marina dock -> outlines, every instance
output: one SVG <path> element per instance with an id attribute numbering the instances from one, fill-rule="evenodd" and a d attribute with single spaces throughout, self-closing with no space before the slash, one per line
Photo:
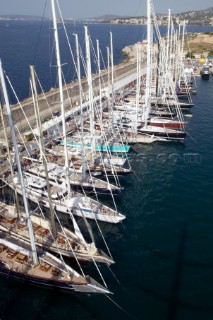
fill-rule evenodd
<path id="1" fill-rule="evenodd" d="M 31 97 L 29 97 L 17 104 L 11 105 L 13 116 L 14 122 L 22 134 L 23 133 L 29 130 L 29 127 L 26 120 L 24 113 L 33 129 L 36 127 L 36 120 L 35 118 L 33 102 Z M 59 88 L 51 88 L 49 92 L 40 94 L 38 96 L 38 100 L 41 118 L 43 123 L 44 123 L 52 118 L 52 112 L 56 111 L 60 112 L 59 97 Z M 136 63 L 133 59 L 125 61 L 118 65 L 114 67 L 114 90 L 118 90 L 130 83 L 136 80 Z M 66 117 L 74 115 L 77 116 L 80 110 L 78 88 L 78 79 L 64 86 L 64 102 Z M 93 99 L 98 99 L 99 81 L 99 77 L 97 74 L 93 74 L 93 90 L 95 98 Z M 108 75 L 108 70 L 101 71 L 101 81 L 107 84 Z M 84 78 L 82 81 L 82 89 L 86 98 L 88 92 L 88 88 L 86 79 Z M 3 111 L 5 124 L 8 135 L 10 131 L 7 124 L 8 124 L 7 116 L 5 111 Z M 103 96 L 107 95 L 108 89 L 107 85 L 102 89 Z M 58 119 L 52 120 L 54 126 L 56 122 L 60 122 L 59 116 Z M 84 106 L 88 105 L 88 101 L 84 100 Z M 23 114 L 22 108 L 24 112 Z M 145 67 L 144 72 L 145 74 Z"/>

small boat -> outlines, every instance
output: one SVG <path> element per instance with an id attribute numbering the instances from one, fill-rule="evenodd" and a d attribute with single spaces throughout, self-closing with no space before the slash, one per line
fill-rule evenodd
<path id="1" fill-rule="evenodd" d="M 155 117 L 153 116 L 167 118 L 172 118 L 176 116 L 176 112 L 170 111 L 165 110 L 165 108 L 159 108 L 155 109 L 151 109 L 149 113 L 150 116 Z M 167 106 L 166 103 L 165 106 Z"/>
<path id="2" fill-rule="evenodd" d="M 175 140 L 181 140 L 185 138 L 186 137 L 186 133 L 183 131 L 179 130 L 171 129 L 161 127 L 149 126 L 145 126 L 147 127 L 142 127 L 138 129 L 138 133 L 147 134 L 156 136 L 161 137 L 168 139 Z"/>
<path id="3" fill-rule="evenodd" d="M 132 133 L 128 132 L 130 133 L 126 133 L 126 138 L 125 138 L 129 145 L 130 144 L 150 144 L 156 142 L 160 142 L 168 141 L 167 139 L 152 135 L 146 134 L 136 134 Z"/>
<path id="4" fill-rule="evenodd" d="M 211 73 L 210 68 L 208 64 L 204 64 L 201 71 L 200 72 L 201 78 L 204 80 L 209 80 L 210 76 Z"/>
<path id="5" fill-rule="evenodd" d="M 188 123 L 184 121 L 180 121 L 177 117 L 172 119 L 165 119 L 162 117 L 153 116 L 149 116 L 147 120 L 147 125 L 161 127 L 175 129 L 182 129 Z M 122 128 L 124 132 L 126 130 L 124 129 L 134 128 L 136 123 L 136 115 L 131 113 L 129 113 L 124 116 L 122 112 L 117 112 L 115 118 L 115 127 Z M 144 115 L 140 114 L 138 115 L 137 116 L 137 127 L 145 125 L 144 121 L 142 121 Z M 127 143 L 126 139 L 125 142 Z"/>
<path id="6" fill-rule="evenodd" d="M 182 109 L 188 108 L 186 109 L 193 107 L 194 105 L 193 103 L 185 102 L 181 102 L 174 99 L 165 99 L 167 100 L 162 100 L 157 103 L 156 106 L 159 107 L 163 107 L 161 106 L 168 107 L 178 107 Z M 165 117 L 167 115 L 163 115 L 161 112 L 161 116 Z"/>
<path id="7" fill-rule="evenodd" d="M 166 119 L 154 117 L 150 117 L 147 122 L 149 124 L 147 125 L 153 126 L 166 128 L 175 129 L 180 129 L 184 128 L 187 123 L 187 122 L 176 120 L 171 119 Z"/>
<path id="8" fill-rule="evenodd" d="M 124 168 L 119 166 L 115 166 L 108 164 L 97 163 L 99 162 L 92 164 L 89 167 L 88 173 L 90 171 L 93 176 L 101 175 L 105 175 L 106 174 L 109 176 L 115 176 L 113 175 L 122 176 L 128 175 L 134 172 L 133 171 L 133 170 L 128 168 Z"/>

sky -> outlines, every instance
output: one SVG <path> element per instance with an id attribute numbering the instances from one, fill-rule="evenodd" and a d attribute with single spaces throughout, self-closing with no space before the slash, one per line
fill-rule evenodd
<path id="1" fill-rule="evenodd" d="M 146 0 L 58 0 L 64 18 L 89 18 L 98 17 L 103 15 L 110 14 L 121 16 L 138 16 L 146 14 Z M 0 15 L 6 15 L 10 14 L 21 15 L 29 15 L 42 16 L 45 8 L 45 16 L 50 17 L 50 0 L 6 0 L 1 2 L 0 11 Z M 156 13 L 167 13 L 170 8 L 172 13 L 185 12 L 185 11 L 206 9 L 213 6 L 213 1 L 211 0 L 172 0 L 153 0 Z"/>

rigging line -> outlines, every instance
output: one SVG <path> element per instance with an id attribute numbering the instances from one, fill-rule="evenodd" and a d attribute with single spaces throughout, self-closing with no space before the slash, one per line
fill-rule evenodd
<path id="1" fill-rule="evenodd" d="M 48 45 L 49 53 L 48 51 L 49 57 L 49 71 L 50 83 L 52 87 L 53 79 L 52 64 L 53 58 L 54 46 L 51 42 L 51 33 L 52 35 L 51 31 L 52 32 L 50 24 L 51 24 L 50 19 L 49 22 L 49 35 L 48 37 L 49 41 Z"/>
<path id="2" fill-rule="evenodd" d="M 93 43 L 90 33 L 89 35 L 89 39 L 91 51 L 92 55 L 94 60 L 93 59 L 94 64 L 92 69 L 95 69 L 95 74 L 98 74 L 98 68 L 97 70 L 98 61 L 95 49 Z"/>
<path id="3" fill-rule="evenodd" d="M 33 130 L 28 118 L 20 101 L 21 100 L 19 100 L 14 88 L 13 87 L 11 82 L 9 78 L 6 74 L 5 72 L 5 75 L 8 82 L 15 97 L 18 105 L 19 105 L 22 111 L 26 121 L 31 131 L 33 132 Z M 38 143 L 38 141 L 35 135 L 34 136 L 34 137 L 37 143 Z M 18 128 L 16 123 L 16 126 L 15 124 L 16 128 Z"/>
<path id="4" fill-rule="evenodd" d="M 107 265 L 109 269 L 109 270 L 120 286 L 125 293 L 129 294 L 130 293 L 129 290 L 124 287 L 120 282 L 116 276 L 111 269 L 109 265 Z M 132 297 L 132 295 L 130 294 L 131 299 Z"/>
<path id="5" fill-rule="evenodd" d="M 104 236 L 104 234 L 103 234 L 97 219 L 98 218 L 94 217 L 96 219 L 94 219 L 95 221 L 102 238 L 102 239 L 111 258 L 113 259 L 113 258 L 108 245 Z M 97 202 L 98 201 L 99 201 L 97 192 L 96 191 L 95 187 L 93 187 L 93 191 L 95 194 Z M 88 195 L 85 192 L 84 188 L 82 186 L 82 190 L 85 197 L 87 197 L 87 199 L 89 199 Z M 88 164 L 88 160 L 87 162 L 90 178 L 92 178 L 92 175 Z M 85 220 L 85 218 L 82 212 L 82 216 Z M 91 209 L 91 206 L 90 207 Z"/>
<path id="6" fill-rule="evenodd" d="M 36 70 L 34 70 L 37 82 L 38 82 L 39 87 L 41 91 L 41 99 L 44 99 L 50 112 L 53 118 L 53 108 L 52 110 L 50 103 L 49 105 L 48 99 L 45 93 L 40 81 L 36 72 Z M 55 126 L 58 132 L 59 132 L 59 127 L 58 122 L 53 126 Z"/>
<path id="7" fill-rule="evenodd" d="M 135 172 L 134 170 L 133 173 L 138 181 L 140 182 L 142 180 Z"/>
<path id="8" fill-rule="evenodd" d="M 103 233 L 102 232 L 102 231 L 99 224 L 97 219 L 96 218 L 95 216 L 95 221 L 102 238 L 102 239 L 111 258 L 113 259 L 112 255 L 109 248 Z M 93 191 L 95 194 L 97 202 L 98 201 L 99 201 L 97 192 L 96 191 L 95 187 L 93 187 Z M 87 161 L 86 159 L 89 173 L 91 179 L 93 179 L 90 169 L 88 162 L 88 159 Z M 82 186 L 82 190 L 85 197 L 87 197 L 87 196 L 83 187 Z M 108 178 L 106 171 L 105 169 L 105 174 L 107 177 L 105 178 L 109 179 Z M 109 185 L 109 182 L 107 179 L 108 183 Z M 111 193 L 112 195 L 112 192 Z"/>
<path id="9" fill-rule="evenodd" d="M 102 239 L 111 258 L 113 259 L 112 255 L 109 248 L 105 238 L 103 234 L 97 219 L 95 216 L 95 221 L 102 238 Z M 93 191 L 95 194 L 97 202 L 98 201 L 99 201 L 97 192 L 96 191 L 95 187 L 93 187 Z M 88 160 L 86 160 L 87 162 L 87 164 L 89 172 L 90 178 L 94 179 L 93 178 L 89 167 Z M 89 199 L 88 195 L 85 192 L 84 188 L 82 186 L 82 190 L 85 197 L 87 197 L 87 199 Z M 83 217 L 84 218 L 85 220 L 85 217 Z M 83 212 L 82 215 L 83 216 Z"/>
<path id="10" fill-rule="evenodd" d="M 106 287 L 107 287 L 106 283 L 104 279 L 96 262 L 92 255 L 92 254 L 88 246 L 87 247 L 87 251 L 89 254 L 99 274 L 105 286 Z M 85 276 L 83 271 L 77 258 L 75 253 L 72 249 L 72 246 L 71 249 L 78 264 L 80 269 L 81 269 L 82 274 Z M 76 219 L 73 216 L 72 211 L 67 205 L 67 208 L 68 212 L 71 217 L 72 220 Z M 60 221 L 57 214 L 56 215 L 56 211 L 54 209 L 55 213 L 55 214 L 59 224 L 60 224 L 61 226 Z M 79 206 L 79 208 L 80 210 L 84 219 L 85 222 L 86 217 L 85 219 L 83 212 Z M 105 240 L 103 236 L 104 241 L 105 243 Z M 110 253 L 111 259 L 112 257 Z M 63 198 L 65 199 L 64 195 Z M 39 206 L 39 201 L 38 204 Z M 89 229 L 88 230 L 89 232 Z M 93 242 L 93 239 L 92 240 Z"/>
<path id="11" fill-rule="evenodd" d="M 109 252 L 111 258 L 113 259 L 108 247 L 106 243 L 106 241 L 102 233 L 101 232 L 100 228 L 97 221 L 96 222 L 97 224 L 100 232 L 102 236 L 104 242 L 108 251 L 108 254 Z M 89 252 L 90 256 L 95 264 L 98 271 L 100 273 L 98 268 L 94 260 L 90 251 Z M 86 198 L 87 196 L 83 188 L 82 189 L 83 193 Z M 84 216 L 82 211 L 82 215 L 84 219 L 83 219 L 85 223 L 86 218 Z M 95 243 L 93 236 L 91 236 L 91 234 L 90 234 L 91 238 L 94 243 Z M 89 230 L 88 225 L 89 225 L 90 228 L 90 225 L 89 224 L 87 225 L 86 223 L 86 225 L 89 232 L 91 231 Z M 104 281 L 103 281 L 105 285 L 106 285 Z M 88 247 L 87 250 L 89 250 Z"/>
<path id="12" fill-rule="evenodd" d="M 106 294 L 104 295 L 114 304 L 122 311 L 128 315 L 132 318 L 136 320 L 138 320 L 138 318 L 137 318 L 133 315 L 131 314 L 123 308 L 116 302 Z"/>
<path id="13" fill-rule="evenodd" d="M 80 270 L 83 276 L 85 277 L 85 274 L 79 262 L 79 261 L 76 256 L 75 252 L 72 248 L 71 245 L 69 246 L 77 263 Z M 65 232 L 62 226 L 59 218 L 55 210 L 54 211 L 55 215 L 58 222 L 61 228 L 64 235 L 65 235 Z M 45 218 L 43 212 L 42 207 L 40 205 L 39 201 L 37 201 L 37 204 L 40 210 L 43 217 L 44 218 Z M 59 246 L 57 247 L 58 253 L 62 259 L 62 260 L 64 264 L 64 260 L 60 251 Z M 50 233 L 53 239 L 53 235 L 51 230 L 49 228 Z M 65 267 L 68 272 L 66 265 L 65 266 Z M 66 238 L 67 240 L 67 237 Z"/>
<path id="14" fill-rule="evenodd" d="M 57 5 L 61 21 L 62 21 L 63 27 L 65 34 L 65 35 L 69 49 L 72 59 L 72 60 L 74 66 L 75 72 L 77 75 L 77 67 L 74 56 L 71 46 L 67 32 L 67 30 L 65 26 L 64 21 L 60 7 L 58 2 L 57 0 Z"/>
<path id="15" fill-rule="evenodd" d="M 100 233 L 104 243 L 108 252 L 108 253 L 112 259 L 113 259 L 113 258 L 108 245 L 105 238 L 103 233 L 97 220 L 96 218 L 95 220 L 96 224 Z"/>
<path id="16" fill-rule="evenodd" d="M 7 184 L 2 185 L 4 186 L 0 186 L 0 190 L 1 189 L 7 186 Z"/>
<path id="17" fill-rule="evenodd" d="M 107 265 L 109 270 L 118 283 L 125 292 L 129 292 L 128 291 L 125 287 L 123 287 L 118 279 L 115 274 L 111 269 L 109 265 Z"/>
<path id="18" fill-rule="evenodd" d="M 100 54 L 102 63 L 103 65 L 103 69 L 106 70 L 105 62 L 103 56 L 102 52 L 100 49 Z"/>
<path id="19" fill-rule="evenodd" d="M 141 0 L 139 0 L 138 3 L 135 14 L 133 15 L 136 16 L 137 16 L 137 12 L 138 13 L 140 8 L 143 1 Z"/>
<path id="20" fill-rule="evenodd" d="M 92 45 L 92 41 L 90 36 L 89 34 L 90 45 Z M 105 133 L 103 138 L 105 139 L 105 144 L 106 142 L 106 138 Z M 108 153 L 111 155 L 111 153 L 109 149 Z M 93 110 L 95 110 L 94 105 L 93 106 Z M 114 202 L 114 199 L 112 194 L 113 202 Z M 99 151 L 100 156 L 101 154 L 101 152 Z M 115 207 L 116 209 L 116 207 L 115 203 L 114 203 Z M 94 49 L 93 45 L 92 48 Z M 93 94 L 94 96 L 94 91 Z M 103 163 L 103 158 L 102 161 Z M 109 180 L 108 183 L 109 185 Z M 96 58 L 96 55 L 95 56 Z M 102 133 L 102 130 L 101 131 Z"/>
<path id="21" fill-rule="evenodd" d="M 104 133 L 104 129 L 103 122 L 100 127 L 101 127 L 101 134 L 105 144 L 108 145 L 109 143 L 109 148 L 107 148 L 107 154 L 111 160 L 112 157 L 112 152 L 110 150 L 110 146 L 109 142 L 110 142 L 106 135 L 105 131 Z M 112 173 L 115 180 L 116 185 L 120 186 L 119 178 L 117 173 L 116 171 L 116 167 L 113 162 L 109 164 L 112 169 Z M 109 184 L 108 176 L 106 170 L 105 164 L 103 159 L 104 157 L 101 152 L 102 151 L 99 151 L 99 155 L 101 159 L 102 163 L 104 167 L 105 174 L 108 184 Z M 114 198 L 112 194 L 113 202 L 114 202 Z M 117 211 L 117 209 L 115 203 L 114 204 Z"/>
<path id="22" fill-rule="evenodd" d="M 82 268 L 78 258 L 77 257 L 76 253 L 73 249 L 71 244 L 67 236 L 63 226 L 62 225 L 60 220 L 57 214 L 56 210 L 54 210 L 55 215 L 58 222 L 61 228 L 62 232 L 66 239 L 69 246 L 69 248 L 70 248 L 77 263 L 79 268 L 80 268 L 82 274 L 85 278 L 85 274 Z M 72 218 L 71 213 L 69 213 L 69 214 L 72 220 Z M 60 249 L 58 246 L 58 250 L 60 254 Z"/>
<path id="23" fill-rule="evenodd" d="M 102 279 L 103 282 L 106 287 L 107 287 L 107 286 L 101 273 L 96 262 L 93 257 L 87 245 L 87 250 L 90 256 L 93 261 L 93 263 L 94 263 L 99 274 Z M 102 233 L 101 233 L 103 240 L 106 246 L 111 257 L 112 258 L 111 254 L 109 250 L 104 237 Z M 79 206 L 80 211 L 81 211 L 84 222 L 85 222 L 86 219 L 80 207 Z M 69 211 L 70 216 L 72 216 L 71 219 L 73 218 L 74 219 L 72 212 L 72 210 L 69 210 L 68 206 L 67 208 Z M 83 189 L 84 196 L 87 197 L 87 196 L 84 191 L 83 187 L 82 189 Z M 89 224 L 90 227 L 89 223 L 88 226 L 86 222 L 86 224 L 87 228 L 90 233 L 90 231 L 88 227 Z M 94 242 L 93 236 L 91 236 L 91 233 L 90 235 L 93 242 Z M 97 225 L 97 220 L 95 218 Z M 98 225 L 99 229 L 100 229 L 99 225 Z"/>
<path id="24" fill-rule="evenodd" d="M 101 279 L 102 279 L 103 283 L 106 288 L 108 287 L 101 272 L 99 267 L 98 267 L 97 263 L 90 253 L 90 250 L 89 253 L 94 264 L 99 274 Z M 88 229 L 87 223 L 85 222 L 86 220 L 86 219 L 83 212 L 79 206 L 79 210 L 81 211 L 82 215 L 82 217 L 87 227 Z M 89 232 L 89 229 L 88 230 Z"/>
<path id="25" fill-rule="evenodd" d="M 200 144 L 190 135 L 187 131 L 187 134 L 196 144 Z"/>
<path id="26" fill-rule="evenodd" d="M 39 32 L 36 43 L 35 52 L 33 59 L 33 65 L 35 65 L 36 58 L 38 49 L 38 44 L 40 37 L 43 24 L 44 20 L 44 17 L 47 5 L 47 0 L 46 0 L 43 12 L 42 19 L 40 26 Z"/>

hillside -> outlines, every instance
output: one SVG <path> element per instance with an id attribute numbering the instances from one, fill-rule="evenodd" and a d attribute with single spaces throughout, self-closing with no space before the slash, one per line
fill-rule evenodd
<path id="1" fill-rule="evenodd" d="M 19 20 L 24 21 L 22 20 L 27 21 L 40 21 L 42 18 L 38 16 L 21 15 L 20 15 L 0 15 L 0 20 L 7 20 L 5 21 L 11 20 L 15 20 L 15 21 Z"/>
<path id="2" fill-rule="evenodd" d="M 198 54 L 200 53 L 209 52 L 213 50 L 213 32 L 205 32 L 207 33 L 202 33 L 188 34 L 185 43 L 185 49 L 186 51 L 193 52 Z"/>
<path id="3" fill-rule="evenodd" d="M 196 11 L 191 11 L 185 12 L 175 15 L 176 16 L 180 18 L 182 20 L 186 20 L 188 25 L 196 25 L 200 24 L 205 25 L 213 25 L 213 7 L 211 7 L 209 8 L 204 10 Z"/>
<path id="4" fill-rule="evenodd" d="M 172 16 L 173 22 L 176 26 L 177 25 L 184 22 L 185 21 L 187 25 L 212 25 L 213 27 L 213 7 L 203 10 L 196 11 L 194 10 L 180 13 L 176 14 L 172 13 Z M 103 22 L 114 23 L 119 23 L 140 24 L 146 24 L 146 18 L 145 16 L 141 16 L 139 17 L 121 17 L 113 19 L 104 20 Z M 167 25 L 168 18 L 168 14 L 158 14 L 157 16 L 157 20 L 159 25 Z"/>
<path id="5" fill-rule="evenodd" d="M 204 10 L 200 10 L 198 11 L 194 10 L 175 14 L 172 13 L 172 18 L 175 25 L 183 23 L 184 20 L 187 25 L 213 25 L 213 6 Z M 77 21 L 84 22 L 82 21 L 93 22 L 119 24 L 119 23 L 124 24 L 122 23 L 129 24 L 146 24 L 146 16 L 141 16 L 131 17 L 129 16 L 123 17 L 111 14 L 107 14 L 99 17 L 95 17 L 88 19 L 74 19 Z M 43 18 L 37 16 L 17 15 L 1 15 L 0 20 L 13 20 L 38 21 Z M 167 25 L 168 15 L 166 14 L 157 14 L 157 20 L 159 25 Z M 74 20 L 73 18 L 68 18 L 64 21 L 70 21 Z"/>

